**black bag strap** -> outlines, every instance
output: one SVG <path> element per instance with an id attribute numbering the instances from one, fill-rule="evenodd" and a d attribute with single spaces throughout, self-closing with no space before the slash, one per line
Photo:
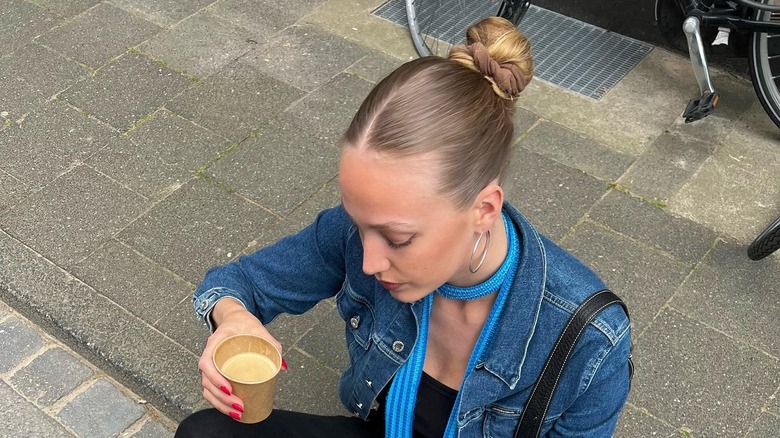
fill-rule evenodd
<path id="1" fill-rule="evenodd" d="M 567 360 L 581 335 L 592 319 L 603 309 L 613 304 L 620 304 L 628 314 L 628 309 L 620 298 L 608 289 L 604 289 L 592 295 L 577 308 L 559 337 L 525 406 L 515 433 L 515 438 L 537 438 Z"/>

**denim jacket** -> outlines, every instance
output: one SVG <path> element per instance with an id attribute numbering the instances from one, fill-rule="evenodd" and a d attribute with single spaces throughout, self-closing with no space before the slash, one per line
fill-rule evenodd
<path id="1" fill-rule="evenodd" d="M 340 205 L 320 213 L 314 223 L 300 232 L 227 265 L 210 269 L 193 296 L 196 313 L 212 329 L 209 314 L 216 302 L 225 297 L 236 298 L 265 325 L 281 313 L 302 314 L 321 300 L 335 296 L 338 309 L 344 321 L 350 364 L 341 377 L 339 395 L 344 405 L 357 416 L 366 419 L 375 399 L 408 357 L 416 340 L 422 302 L 402 303 L 395 300 L 374 278 L 362 273 L 362 247 L 358 232 Z M 504 208 L 519 232 L 521 256 L 509 297 L 501 314 L 495 334 L 460 389 L 463 393 L 457 412 L 458 437 L 512 437 L 523 408 L 553 346 L 573 312 L 584 299 L 605 286 L 594 273 L 574 257 L 543 236 L 511 205 L 505 203 Z M 588 326 L 571 355 L 545 419 L 541 437 L 607 437 L 612 434 L 629 390 L 630 323 L 621 306 L 614 305 L 603 310 Z"/>

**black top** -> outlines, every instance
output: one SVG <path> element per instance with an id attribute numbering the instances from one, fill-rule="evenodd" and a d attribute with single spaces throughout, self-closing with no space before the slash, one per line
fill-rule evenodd
<path id="1" fill-rule="evenodd" d="M 444 435 L 449 417 L 458 395 L 458 391 L 447 386 L 423 372 L 417 394 L 417 403 L 415 407 L 413 425 L 413 438 L 440 438 Z M 375 418 L 380 423 L 384 424 L 384 407 L 390 384 L 388 384 L 378 396 L 377 401 L 380 405 L 376 415 L 372 415 L 372 422 Z"/>

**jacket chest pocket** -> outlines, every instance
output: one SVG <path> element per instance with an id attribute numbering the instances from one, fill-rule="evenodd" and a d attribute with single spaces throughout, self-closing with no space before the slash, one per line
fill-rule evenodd
<path id="1" fill-rule="evenodd" d="M 348 284 L 342 290 L 337 300 L 337 305 L 339 313 L 346 323 L 346 336 L 348 345 L 350 349 L 359 347 L 365 350 L 369 349 L 375 321 L 373 309 L 365 298 L 355 293 Z"/>
<path id="2" fill-rule="evenodd" d="M 497 406 L 493 406 L 485 410 L 484 426 L 484 436 L 492 438 L 509 437 L 515 436 L 515 432 L 520 420 L 522 412 L 519 410 L 506 408 Z M 548 416 L 543 423 L 542 427 L 542 431 L 549 430 L 549 427 L 556 418 Z"/>

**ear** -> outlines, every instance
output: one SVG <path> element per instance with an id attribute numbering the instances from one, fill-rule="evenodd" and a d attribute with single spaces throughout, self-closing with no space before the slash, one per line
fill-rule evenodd
<path id="1" fill-rule="evenodd" d="M 504 198 L 503 188 L 494 181 L 481 190 L 474 203 L 472 208 L 475 214 L 477 232 L 485 232 L 490 229 L 501 214 Z"/>

